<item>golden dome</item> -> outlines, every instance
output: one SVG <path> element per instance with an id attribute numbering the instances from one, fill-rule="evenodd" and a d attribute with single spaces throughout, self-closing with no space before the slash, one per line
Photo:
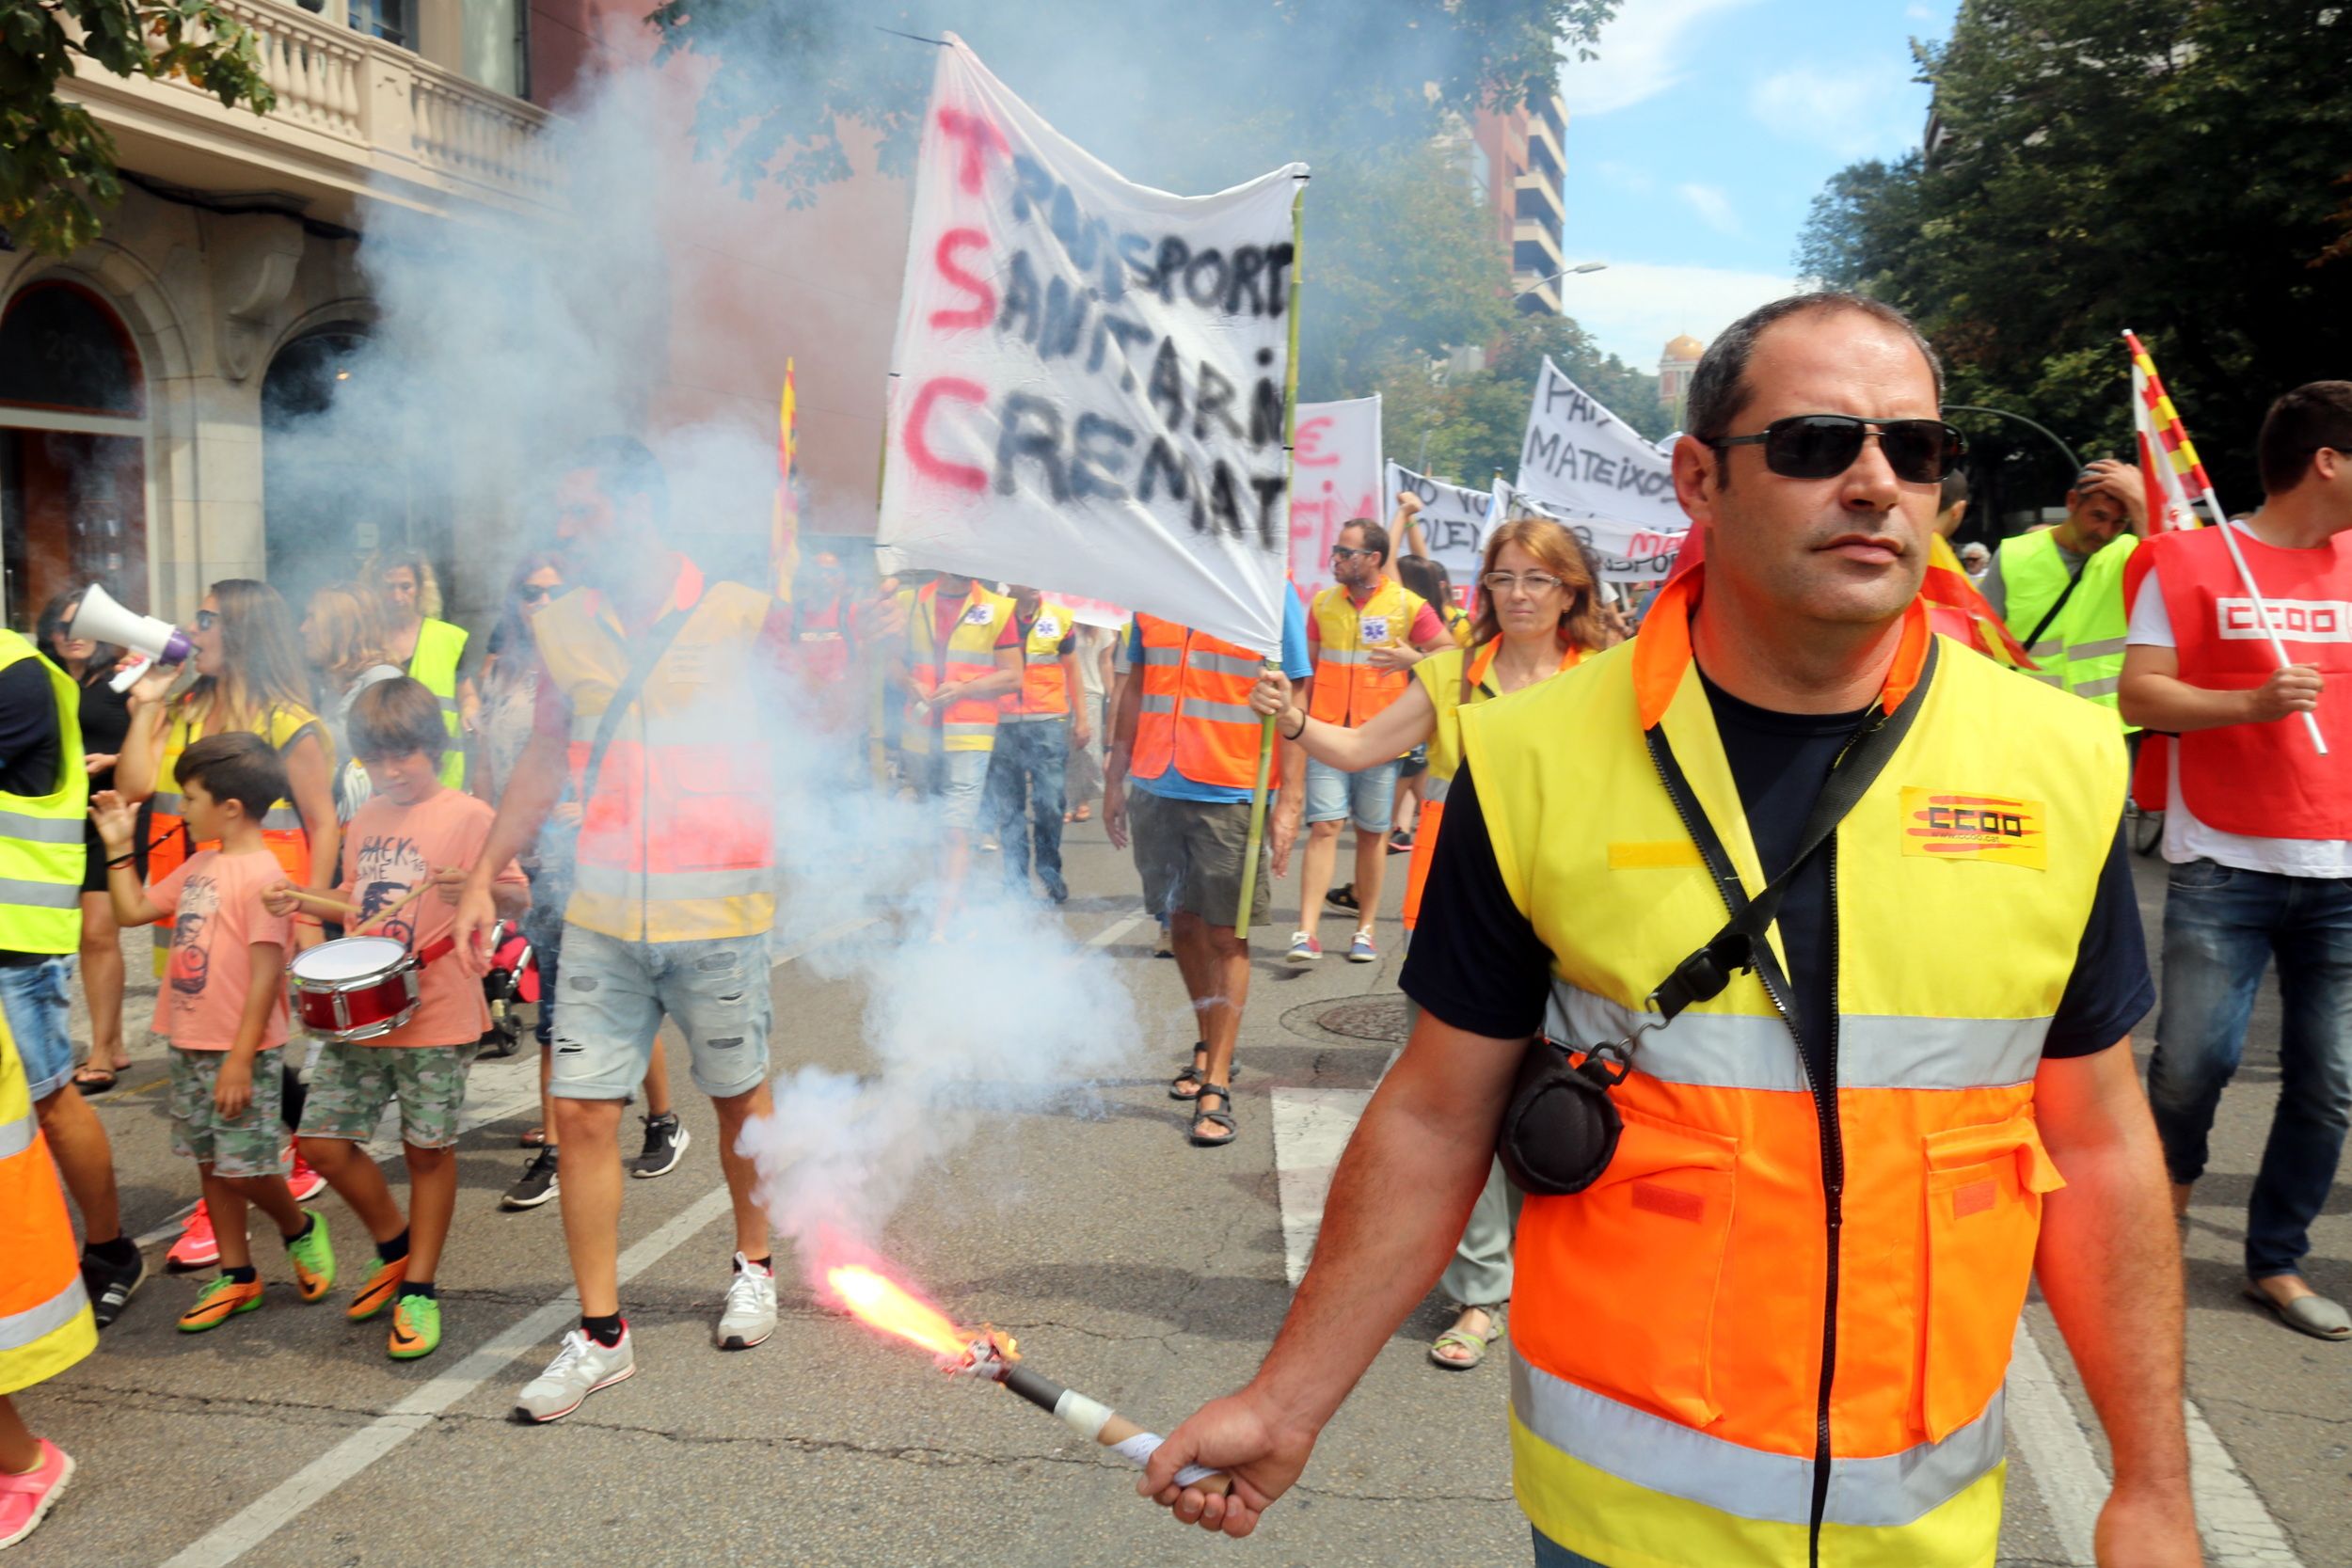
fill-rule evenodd
<path id="1" fill-rule="evenodd" d="M 1691 335 L 1685 334 L 1675 338 L 1665 345 L 1662 357 L 1669 361 L 1695 361 L 1702 357 L 1706 346 Z"/>

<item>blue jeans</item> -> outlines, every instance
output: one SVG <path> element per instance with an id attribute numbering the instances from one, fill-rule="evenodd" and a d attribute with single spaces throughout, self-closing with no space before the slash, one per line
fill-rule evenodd
<path id="1" fill-rule="evenodd" d="M 1062 865 L 1061 840 L 1070 728 L 1064 718 L 999 721 L 986 784 L 982 819 L 999 843 L 1006 882 L 1024 892 L 1027 891 L 1033 854 L 1037 876 L 1049 894 L 1066 893 Z"/>
<path id="2" fill-rule="evenodd" d="M 2251 1008 L 2265 968 L 2276 958 L 2283 1007 L 2280 1051 L 2280 1094 L 2249 1204 L 2245 1258 L 2249 1276 L 2293 1274 L 2309 1249 L 2308 1226 L 2328 1200 L 2352 1117 L 2352 879 L 2296 878 L 2233 868 L 2201 858 L 2171 868 L 2165 915 L 2161 1009 L 2149 1072 L 2149 1093 L 2169 1171 L 2174 1182 L 2192 1182 L 2205 1171 L 2210 1130 L 2221 1094 L 2241 1060 Z"/>
<path id="3" fill-rule="evenodd" d="M 1386 835 L 1392 826 L 1394 796 L 1402 764 L 1395 758 L 1357 771 L 1343 770 L 1311 758 L 1308 762 L 1304 820 L 1310 824 L 1348 819 L 1359 832 Z"/>
<path id="4" fill-rule="evenodd" d="M 1604 1568 L 1593 1560 L 1570 1551 L 1531 1528 L 1534 1544 L 1534 1560 L 1536 1568 Z"/>
<path id="5" fill-rule="evenodd" d="M 78 968 L 78 954 L 49 957 L 29 965 L 0 966 L 0 1004 L 22 1060 L 31 1100 L 38 1102 L 59 1091 L 71 1079 L 75 1066 L 71 1033 L 71 985 Z"/>

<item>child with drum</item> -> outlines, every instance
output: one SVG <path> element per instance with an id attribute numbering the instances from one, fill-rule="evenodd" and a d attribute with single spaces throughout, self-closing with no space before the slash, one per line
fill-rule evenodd
<path id="1" fill-rule="evenodd" d="M 178 759 L 177 773 L 189 833 L 199 843 L 217 840 L 143 890 L 134 866 L 138 816 L 115 790 L 95 795 L 90 815 L 106 850 L 109 894 L 118 922 L 126 928 L 177 917 L 152 1029 L 167 1043 L 174 1151 L 195 1159 L 217 1238 L 220 1275 L 205 1285 L 177 1323 L 182 1332 L 202 1332 L 263 1305 L 262 1289 L 246 1240 L 247 1204 L 268 1215 L 283 1238 L 302 1301 L 318 1302 L 332 1286 L 336 1263 L 324 1217 L 299 1207 L 288 1185 L 280 1128 L 280 1051 L 290 1032 L 281 974 L 293 941 L 283 911 L 270 908 L 267 893 L 286 877 L 263 834 L 263 816 L 288 791 L 287 773 L 276 749 L 255 733 L 231 730 L 192 741 Z"/>
<path id="2" fill-rule="evenodd" d="M 379 1264 L 346 1311 L 355 1323 L 392 1311 L 387 1354 L 402 1361 L 430 1354 L 441 1341 L 441 1312 L 435 1278 L 457 1199 L 454 1150 L 468 1068 L 489 1020 L 482 985 L 448 956 L 457 894 L 486 839 L 495 816 L 490 804 L 443 784 L 439 766 L 447 736 L 438 697 L 418 680 L 405 676 L 369 686 L 354 697 L 347 721 L 352 752 L 367 771 L 373 792 L 344 831 L 339 884 L 330 897 L 282 883 L 268 895 L 271 910 L 341 919 L 354 934 L 310 949 L 295 962 L 289 980 L 305 1024 L 326 1037 L 314 1068 L 299 1131 L 299 1148 L 370 1230 Z M 409 1187 L 405 1217 L 376 1164 L 360 1147 L 396 1099 Z M 501 914 L 513 918 L 531 901 L 522 871 L 511 863 L 497 875 L 492 892 Z"/>

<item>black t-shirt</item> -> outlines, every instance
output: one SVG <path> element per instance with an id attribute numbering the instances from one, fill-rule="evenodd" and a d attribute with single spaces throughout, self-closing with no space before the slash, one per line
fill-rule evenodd
<path id="1" fill-rule="evenodd" d="M 60 757 L 59 709 L 46 669 L 39 659 L 25 657 L 0 672 L 0 793 L 32 797 L 46 796 L 56 788 Z"/>
<path id="2" fill-rule="evenodd" d="M 1512 899 L 1502 877 L 1470 769 L 1463 769 L 1451 786 L 1419 920 L 1402 974 L 1403 988 L 1422 1008 L 1457 1029 L 1496 1038 L 1519 1038 L 1541 1030 L 1551 981 L 1551 954 Z M 1784 715 L 1754 707 L 1708 684 L 1709 700 L 1766 876 L 1777 876 L 1794 852 L 1818 793 L 1858 715 Z M 2105 1049 L 2130 1032 L 2154 1004 L 2154 994 L 2124 837 L 2120 825 L 2042 1054 L 2050 1059 L 2084 1055 Z M 1777 920 L 1809 1067 L 1818 1084 L 1834 1004 L 1828 857 L 1822 853 L 1792 879 Z M 1658 979 L 1687 955 L 1659 954 Z"/>

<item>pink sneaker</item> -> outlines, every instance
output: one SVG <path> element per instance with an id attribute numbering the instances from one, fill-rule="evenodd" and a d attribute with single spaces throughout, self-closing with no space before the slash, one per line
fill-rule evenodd
<path id="1" fill-rule="evenodd" d="M 24 1475 L 0 1474 L 0 1548 L 11 1547 L 31 1534 L 61 1495 L 76 1468 L 72 1459 L 46 1439 L 39 1439 L 40 1461 L 35 1469 Z"/>
<path id="2" fill-rule="evenodd" d="M 200 1201 L 185 1222 L 181 1235 L 167 1253 L 167 1267 L 173 1272 L 187 1272 L 216 1264 L 219 1256 L 216 1237 L 207 1205 Z"/>
<path id="3" fill-rule="evenodd" d="M 287 1181 L 296 1202 L 309 1201 L 326 1187 L 326 1179 L 314 1170 L 296 1150 L 290 1154 L 290 1166 Z"/>

